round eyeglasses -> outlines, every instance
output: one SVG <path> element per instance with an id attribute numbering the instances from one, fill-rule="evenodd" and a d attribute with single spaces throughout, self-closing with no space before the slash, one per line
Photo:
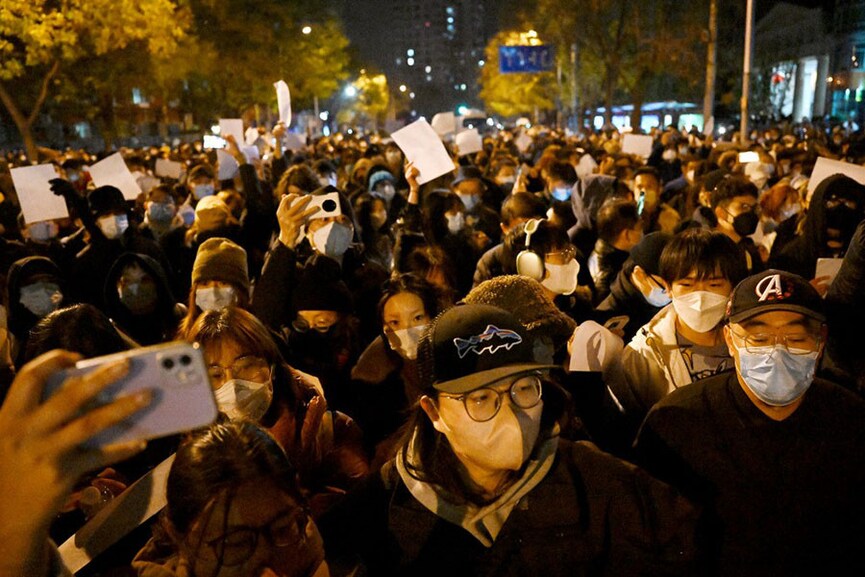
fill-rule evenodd
<path id="1" fill-rule="evenodd" d="M 270 545 L 281 548 L 298 545 L 304 538 L 309 515 L 305 509 L 298 509 L 279 516 L 269 523 L 261 527 L 241 527 L 233 529 L 218 538 L 205 542 L 225 568 L 240 565 L 248 560 L 256 551 L 260 535 L 264 535 Z"/>
<path id="2" fill-rule="evenodd" d="M 268 363 L 264 358 L 253 355 L 248 355 L 237 359 L 229 367 L 225 367 L 215 364 L 208 367 L 208 374 L 212 382 L 216 384 L 221 384 L 232 378 L 255 382 L 262 382 L 269 367 Z"/>
<path id="3" fill-rule="evenodd" d="M 790 354 L 801 355 L 810 354 L 818 350 L 821 342 L 821 337 L 812 333 L 805 332 L 775 335 L 777 334 L 740 334 L 731 330 L 732 334 L 743 341 L 747 352 L 752 353 L 763 353 L 772 348 L 779 345 L 784 347 Z"/>
<path id="4" fill-rule="evenodd" d="M 440 396 L 462 401 L 468 416 L 476 422 L 487 422 L 497 415 L 502 405 L 502 396 L 508 395 L 516 407 L 523 409 L 529 409 L 538 405 L 542 396 L 542 387 L 540 375 L 536 373 L 522 375 L 516 378 L 506 390 L 496 390 L 493 385 L 483 387 L 462 395 L 454 396 L 444 394 Z"/>

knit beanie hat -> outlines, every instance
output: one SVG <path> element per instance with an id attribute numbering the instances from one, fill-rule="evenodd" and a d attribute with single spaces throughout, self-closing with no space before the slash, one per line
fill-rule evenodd
<path id="1" fill-rule="evenodd" d="M 243 289 L 248 297 L 250 288 L 248 272 L 246 251 L 240 246 L 228 239 L 216 237 L 207 240 L 199 246 L 192 270 L 192 284 L 213 280 L 225 281 Z"/>
<path id="2" fill-rule="evenodd" d="M 561 311 L 545 293 L 540 283 L 533 279 L 520 275 L 503 275 L 488 280 L 474 287 L 464 299 L 466 304 L 487 304 L 508 310 L 526 329 L 533 340 L 541 336 L 548 336 L 555 342 L 569 339 L 577 325 L 573 319 Z"/>
<path id="3" fill-rule="evenodd" d="M 337 261 L 322 255 L 318 255 L 309 261 L 302 271 L 292 297 L 292 307 L 294 311 L 334 311 L 348 313 L 353 312 L 353 301 L 352 296 L 345 282 L 341 280 L 341 270 Z"/>
<path id="4" fill-rule="evenodd" d="M 231 215 L 230 209 L 222 199 L 215 195 L 205 197 L 199 200 L 195 208 L 195 222 L 199 232 L 206 232 L 220 228 L 226 225 Z"/>
<path id="5" fill-rule="evenodd" d="M 91 213 L 97 218 L 109 212 L 117 210 L 121 211 L 125 213 L 127 210 L 126 202 L 121 191 L 117 188 L 111 185 L 107 185 L 96 188 L 89 193 L 88 197 Z"/>

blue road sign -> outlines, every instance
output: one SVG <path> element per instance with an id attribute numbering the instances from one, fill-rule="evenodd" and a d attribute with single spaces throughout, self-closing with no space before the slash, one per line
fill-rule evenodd
<path id="1" fill-rule="evenodd" d="M 532 73 L 549 71 L 553 69 L 554 59 L 554 54 L 552 46 L 544 45 L 536 46 L 499 46 L 499 53 L 500 73 Z"/>

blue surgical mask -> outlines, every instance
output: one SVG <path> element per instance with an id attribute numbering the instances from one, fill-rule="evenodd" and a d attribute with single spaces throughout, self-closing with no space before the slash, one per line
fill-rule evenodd
<path id="1" fill-rule="evenodd" d="M 813 380 L 819 352 L 810 352 L 802 354 L 793 354 L 780 344 L 770 347 L 760 347 L 758 352 L 749 352 L 744 348 L 738 348 L 740 373 L 745 383 L 758 399 L 771 406 L 785 406 L 794 402 L 806 392 Z"/>
<path id="2" fill-rule="evenodd" d="M 660 308 L 667 306 L 671 301 L 669 294 L 662 287 L 653 287 L 648 295 L 643 295 L 647 303 L 655 307 Z"/>
<path id="3" fill-rule="evenodd" d="M 149 205 L 147 214 L 149 221 L 154 223 L 166 225 L 170 223 L 173 219 L 176 211 L 175 206 L 171 203 L 153 202 Z"/>
<path id="4" fill-rule="evenodd" d="M 237 303 L 237 296 L 234 287 L 207 287 L 207 288 L 197 288 L 195 300 L 196 305 L 204 311 L 217 311 Z"/>
<path id="5" fill-rule="evenodd" d="M 193 187 L 193 194 L 195 198 L 199 200 L 205 197 L 213 195 L 215 190 L 213 184 L 206 183 L 208 184 L 198 184 Z"/>
<path id="6" fill-rule="evenodd" d="M 552 196 L 555 200 L 560 201 L 566 201 L 570 198 L 572 189 L 569 187 L 557 187 L 552 190 Z"/>

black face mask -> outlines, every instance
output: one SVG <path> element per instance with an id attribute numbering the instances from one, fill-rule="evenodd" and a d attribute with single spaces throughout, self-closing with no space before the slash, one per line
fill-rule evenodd
<path id="1" fill-rule="evenodd" d="M 739 236 L 744 237 L 752 235 L 756 230 L 759 221 L 759 217 L 754 211 L 748 211 L 735 216 L 732 221 L 732 225 L 735 231 Z"/>
<path id="2" fill-rule="evenodd" d="M 839 240 L 846 247 L 863 217 L 862 212 L 851 208 L 843 204 L 840 204 L 834 207 L 826 209 L 826 227 L 839 230 L 841 234 Z"/>

